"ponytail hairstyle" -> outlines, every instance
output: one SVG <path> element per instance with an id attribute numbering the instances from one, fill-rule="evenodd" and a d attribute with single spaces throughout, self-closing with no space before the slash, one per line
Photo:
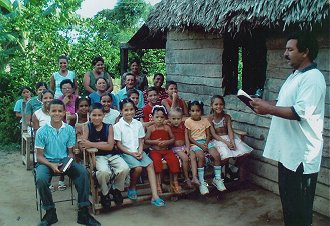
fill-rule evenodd
<path id="1" fill-rule="evenodd" d="M 153 117 L 154 115 L 157 111 L 162 111 L 165 117 L 167 117 L 167 113 L 166 108 L 162 105 L 155 105 L 152 109 L 152 113 Z"/>
<path id="2" fill-rule="evenodd" d="M 202 101 L 193 100 L 195 101 L 189 101 L 188 104 L 188 111 L 191 111 L 192 106 L 198 106 L 200 109 L 203 116 L 204 113 L 204 107 L 203 109 L 204 105 Z"/>
<path id="3" fill-rule="evenodd" d="M 79 104 L 83 101 L 87 101 L 89 107 L 91 103 L 91 102 L 89 97 L 87 96 L 83 97 L 79 96 L 80 97 L 76 98 L 75 105 L 76 113 L 79 107 Z"/>

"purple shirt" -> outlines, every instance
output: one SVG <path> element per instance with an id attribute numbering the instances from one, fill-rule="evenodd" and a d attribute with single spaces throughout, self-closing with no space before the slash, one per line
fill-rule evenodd
<path id="1" fill-rule="evenodd" d="M 72 95 L 72 99 L 69 103 L 65 105 L 65 111 L 67 112 L 71 112 L 69 113 L 74 114 L 76 113 L 75 104 L 76 100 L 78 96 L 77 96 L 73 94 Z M 64 97 L 64 95 L 63 95 L 58 98 L 58 99 L 62 101 L 63 101 Z"/>

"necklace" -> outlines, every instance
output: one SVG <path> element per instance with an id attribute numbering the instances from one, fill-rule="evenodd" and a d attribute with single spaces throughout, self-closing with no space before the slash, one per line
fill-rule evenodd
<path id="1" fill-rule="evenodd" d="M 224 117 L 218 122 L 217 122 L 213 119 L 212 121 L 214 125 L 215 129 L 216 128 L 224 127 L 225 126 L 225 122 Z"/>

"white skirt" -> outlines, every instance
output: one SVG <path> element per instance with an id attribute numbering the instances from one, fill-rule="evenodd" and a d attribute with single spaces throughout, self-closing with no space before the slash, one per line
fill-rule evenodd
<path id="1" fill-rule="evenodd" d="M 237 157 L 250 153 L 253 149 L 245 143 L 235 134 L 234 135 L 234 140 L 236 148 L 235 150 L 232 150 L 228 148 L 226 144 L 220 141 L 213 139 L 211 142 L 215 147 L 220 154 L 221 158 L 221 160 L 233 157 Z M 229 136 L 227 135 L 222 135 L 221 138 L 227 140 L 225 141 L 230 141 Z"/>

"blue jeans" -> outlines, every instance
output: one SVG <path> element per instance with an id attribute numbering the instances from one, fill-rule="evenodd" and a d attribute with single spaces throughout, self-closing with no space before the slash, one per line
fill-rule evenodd
<path id="1" fill-rule="evenodd" d="M 304 170 L 302 162 L 295 172 L 290 170 L 283 166 L 283 164 L 279 162 L 278 167 L 279 190 L 281 199 L 285 226 L 308 226 L 312 225 L 313 204 L 318 173 L 308 174 L 303 174 Z"/>
<path id="2" fill-rule="evenodd" d="M 79 208 L 90 205 L 89 200 L 89 180 L 87 170 L 81 165 L 73 162 L 70 168 L 66 171 L 65 175 L 68 175 L 72 180 L 74 184 L 78 194 L 78 206 Z M 36 170 L 36 184 L 44 209 L 47 210 L 51 209 L 55 207 L 50 189 L 49 188 L 50 183 L 51 179 L 54 174 L 52 170 L 47 166 L 43 164 L 38 164 Z"/>

